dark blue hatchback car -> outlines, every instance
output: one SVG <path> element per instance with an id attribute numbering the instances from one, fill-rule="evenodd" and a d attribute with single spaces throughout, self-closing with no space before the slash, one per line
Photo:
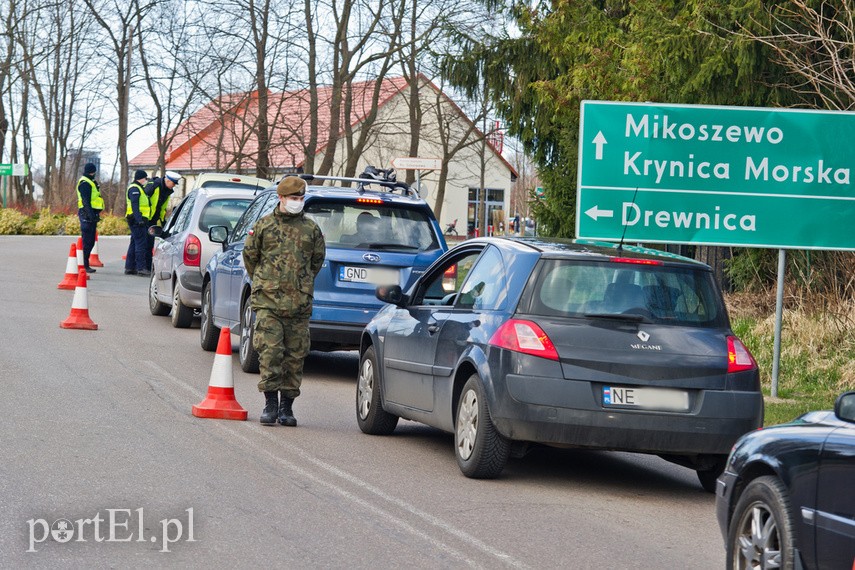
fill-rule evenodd
<path id="1" fill-rule="evenodd" d="M 375 297 L 375 287 L 385 284 L 398 284 L 407 287 L 448 248 L 432 209 L 414 190 L 404 183 L 382 178 L 347 178 L 301 175 L 308 183 L 303 211 L 320 226 L 326 242 L 326 256 L 320 272 L 316 278 L 310 328 L 312 349 L 324 351 L 357 348 L 363 328 L 383 304 Z M 209 229 L 210 240 L 222 244 L 222 249 L 213 256 L 204 271 L 202 289 L 201 347 L 206 350 L 215 350 L 220 328 L 227 326 L 240 333 L 240 361 L 242 369 L 249 372 L 258 372 L 258 356 L 252 344 L 254 314 L 249 304 L 251 284 L 244 267 L 242 255 L 246 236 L 258 219 L 270 213 L 279 203 L 275 185 L 259 193 L 229 235 L 224 226 Z"/>
<path id="2" fill-rule="evenodd" d="M 520 454 L 530 443 L 652 453 L 696 470 L 702 486 L 711 493 L 733 443 L 743 434 L 762 425 L 763 403 L 757 366 L 751 354 L 731 330 L 723 300 L 708 266 L 683 257 L 634 247 L 553 240 L 482 238 L 465 241 L 448 252 L 407 288 L 378 287 L 378 296 L 388 303 L 367 326 L 362 337 L 356 401 L 356 417 L 361 430 L 370 434 L 390 434 L 400 418 L 418 421 L 454 433 L 456 457 L 463 474 L 472 477 L 496 477 L 515 447 Z"/>

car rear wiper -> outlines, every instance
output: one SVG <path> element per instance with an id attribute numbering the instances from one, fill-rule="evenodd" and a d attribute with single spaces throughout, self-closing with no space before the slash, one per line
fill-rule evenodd
<path id="1" fill-rule="evenodd" d="M 631 313 L 587 313 L 583 315 L 588 318 L 593 318 L 613 320 L 635 322 L 644 322 L 646 319 L 643 315 Z"/>

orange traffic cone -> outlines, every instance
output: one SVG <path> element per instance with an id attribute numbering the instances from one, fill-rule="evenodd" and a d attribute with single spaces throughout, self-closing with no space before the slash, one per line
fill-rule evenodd
<path id="1" fill-rule="evenodd" d="M 222 327 L 206 397 L 200 404 L 192 406 L 192 414 L 197 417 L 204 418 L 243 420 L 247 420 L 247 411 L 235 400 L 232 366 L 231 334 L 229 327 Z"/>
<path id="2" fill-rule="evenodd" d="M 87 277 L 84 269 L 79 271 L 70 316 L 59 324 L 61 328 L 70 329 L 97 330 L 98 325 L 93 322 L 89 316 L 86 281 Z"/>
<path id="3" fill-rule="evenodd" d="M 99 257 L 99 249 L 98 245 L 99 237 L 96 231 L 94 246 L 90 254 L 89 263 L 90 267 L 101 267 L 105 266 Z"/>
<path id="4" fill-rule="evenodd" d="M 83 250 L 82 237 L 78 237 L 76 253 L 77 269 L 78 274 L 82 269 L 85 274 L 85 266 L 83 260 Z M 90 275 L 86 274 L 87 281 Z"/>
<path id="5" fill-rule="evenodd" d="M 72 290 L 76 288 L 78 277 L 77 254 L 76 244 L 72 243 L 70 247 L 69 256 L 67 260 L 67 264 L 63 280 L 57 285 L 58 289 Z"/>

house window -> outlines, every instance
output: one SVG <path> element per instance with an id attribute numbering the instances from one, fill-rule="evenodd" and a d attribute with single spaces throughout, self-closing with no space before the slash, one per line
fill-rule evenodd
<path id="1" fill-rule="evenodd" d="M 474 234 L 474 229 L 477 225 L 476 220 L 484 220 L 485 213 L 486 217 L 485 225 L 490 225 L 492 218 L 492 212 L 495 210 L 503 210 L 504 206 L 504 189 L 486 188 L 486 212 L 482 213 L 480 210 L 480 188 L 469 187 L 468 191 L 467 232 L 470 236 Z"/>

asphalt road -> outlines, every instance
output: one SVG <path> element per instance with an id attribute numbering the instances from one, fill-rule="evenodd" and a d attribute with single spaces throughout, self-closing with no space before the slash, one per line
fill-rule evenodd
<path id="1" fill-rule="evenodd" d="M 355 381 L 358 363 L 356 353 L 312 353 L 307 361 L 302 397 L 294 403 L 299 428 L 263 427 L 256 422 L 264 400 L 255 387 L 259 377 L 241 372 L 236 352 L 232 361 L 237 400 L 250 412 L 247 422 L 196 419 L 190 407 L 204 399 L 214 355 L 200 350 L 198 324 L 188 330 L 173 329 L 168 318 L 150 316 L 146 296 L 148 279 L 122 274 L 126 238 L 100 238 L 99 253 L 106 266 L 93 275 L 87 287 L 89 311 L 98 331 L 63 330 L 58 324 L 70 314 L 73 292 L 56 289 L 64 273 L 71 237 L 1 236 L 0 245 L 0 383 L 0 566 L 5 567 L 179 567 L 394 568 L 524 567 L 537 568 L 721 568 L 724 564 L 723 544 L 714 517 L 714 497 L 702 491 L 693 472 L 651 456 L 540 448 L 521 459 L 512 459 L 498 481 L 466 480 L 456 467 L 451 435 L 405 421 L 389 438 L 362 435 L 354 419 Z"/>

